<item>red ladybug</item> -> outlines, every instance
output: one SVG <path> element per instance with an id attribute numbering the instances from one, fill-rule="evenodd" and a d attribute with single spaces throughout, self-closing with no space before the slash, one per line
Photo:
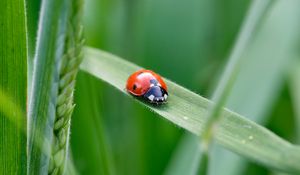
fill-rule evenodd
<path id="1" fill-rule="evenodd" d="M 163 80 L 160 76 L 152 71 L 143 69 L 138 71 L 137 71 L 130 75 L 127 81 L 126 90 L 131 94 L 138 97 L 141 97 L 147 101 L 151 102 L 149 103 L 161 104 L 166 102 L 168 96 L 166 83 Z"/>

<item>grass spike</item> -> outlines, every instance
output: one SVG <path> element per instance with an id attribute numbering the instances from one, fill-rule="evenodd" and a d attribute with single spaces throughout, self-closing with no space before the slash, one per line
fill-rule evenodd
<path id="1" fill-rule="evenodd" d="M 82 0 L 78 0 L 72 4 L 73 8 L 69 18 L 69 22 L 65 41 L 66 43 L 64 53 L 62 57 L 60 70 L 59 75 L 59 82 L 58 99 L 56 105 L 56 113 L 53 131 L 53 136 L 51 158 L 51 162 L 49 167 L 48 174 L 54 175 L 55 174 L 63 174 L 65 170 L 68 151 L 68 142 L 70 126 L 70 121 L 72 113 L 74 108 L 73 99 L 73 95 L 75 84 L 75 80 L 80 64 L 82 60 L 82 49 L 84 41 L 83 36 L 81 21 Z"/>

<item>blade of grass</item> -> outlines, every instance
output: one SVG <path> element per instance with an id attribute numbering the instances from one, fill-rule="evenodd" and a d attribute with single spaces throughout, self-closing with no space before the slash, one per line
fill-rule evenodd
<path id="1" fill-rule="evenodd" d="M 242 61 L 245 61 L 242 56 L 247 46 L 248 46 L 257 27 L 262 18 L 272 1 L 270 0 L 254 0 L 251 5 L 250 9 L 242 26 L 236 42 L 229 57 L 228 63 L 226 66 L 219 83 L 213 95 L 212 100 L 215 104 L 210 107 L 212 108 L 208 110 L 208 119 L 205 126 L 203 133 L 200 135 L 201 139 L 202 149 L 208 149 L 209 145 L 213 138 L 214 134 L 214 129 L 218 129 L 213 126 L 218 126 L 218 121 L 221 116 L 220 113 L 227 100 L 235 81 L 240 69 Z M 205 152 L 208 150 L 204 150 Z"/>
<path id="2" fill-rule="evenodd" d="M 298 22 L 299 11 L 297 7 L 300 3 L 297 1 L 281 1 L 274 4 L 266 17 L 256 36 L 245 52 L 244 55 L 246 61 L 240 66 L 242 66 L 231 94 L 228 100 L 227 106 L 248 118 L 260 124 L 265 124 L 268 119 L 268 114 L 273 104 L 279 93 L 278 93 L 282 86 L 287 67 L 293 58 L 293 54 L 291 51 L 297 43 L 297 36 L 299 36 L 298 25 L 297 20 Z M 217 145 L 212 149 L 212 157 L 210 160 L 209 174 L 214 175 L 226 175 L 243 174 L 246 166 L 247 161 L 241 157 Z M 191 157 L 196 156 L 191 153 Z M 181 161 L 179 156 L 177 161 Z M 185 150 L 177 150 L 184 152 Z M 186 150 L 188 154 L 190 150 Z"/>
<path id="3" fill-rule="evenodd" d="M 291 71 L 290 81 L 290 85 L 291 95 L 293 102 L 293 104 L 295 112 L 295 118 L 296 136 L 296 140 L 299 145 L 300 141 L 300 107 L 299 109 L 300 103 L 300 63 L 296 63 L 295 65 L 296 65 L 292 72 Z"/>
<path id="4" fill-rule="evenodd" d="M 243 23 L 239 34 L 233 48 L 223 74 L 212 97 L 212 100 L 215 104 L 208 110 L 207 119 L 203 133 L 199 135 L 201 139 L 200 142 L 202 151 L 201 152 L 201 157 L 208 157 L 209 151 L 212 147 L 212 142 L 214 138 L 214 133 L 218 128 L 218 122 L 222 116 L 220 114 L 221 110 L 226 103 L 233 86 L 239 73 L 242 61 L 244 60 L 242 56 L 246 48 L 249 44 L 256 29 L 259 23 L 263 17 L 267 9 L 270 5 L 272 1 L 268 0 L 255 0 L 251 3 L 249 11 Z M 202 172 L 201 168 L 203 168 L 202 163 L 199 167 L 198 172 Z M 207 167 L 204 168 L 207 169 Z"/>
<path id="5" fill-rule="evenodd" d="M 28 49 L 28 57 L 27 61 L 28 69 L 27 68 L 28 85 L 27 92 L 29 97 L 30 97 L 32 81 L 33 65 L 34 56 L 36 40 L 38 20 L 39 11 L 40 9 L 40 5 L 41 1 L 31 0 L 26 0 L 26 5 L 27 25 L 27 31 L 28 41 L 27 45 Z"/>
<path id="6" fill-rule="evenodd" d="M 227 109 L 223 109 L 221 113 L 222 117 L 219 123 L 219 128 L 216 132 L 216 142 L 221 145 L 230 150 L 257 162 L 269 167 L 288 172 L 300 172 L 300 168 L 297 162 L 300 161 L 300 147 L 290 144 L 277 136 L 265 128 L 247 119 L 242 116 Z M 165 105 L 158 107 L 143 103 L 148 108 L 181 127 L 197 135 L 202 132 L 206 118 L 207 111 L 212 104 L 210 101 L 166 79 L 166 83 L 168 84 L 170 97 L 168 103 Z M 133 72 L 141 68 L 131 63 L 105 52 L 87 47 L 81 68 L 91 74 L 107 82 L 128 96 L 129 96 L 124 88 L 128 76 Z"/>
<path id="7" fill-rule="evenodd" d="M 0 3 L 0 56 L 0 101 L 1 99 L 0 109 L 0 174 L 26 174 L 26 137 L 23 130 L 26 125 L 26 119 L 25 115 L 22 115 L 26 110 L 27 63 L 26 28 L 25 1 L 23 0 L 1 0 Z"/>
<path id="8" fill-rule="evenodd" d="M 268 120 L 269 115 L 283 85 L 286 73 L 292 60 L 295 58 L 293 50 L 298 43 L 299 32 L 298 28 L 300 27 L 298 22 L 299 14 L 299 1 L 295 0 L 296 1 L 275 1 L 271 9 L 258 32 L 256 37 L 248 48 L 244 56 L 246 60 L 242 67 L 236 83 L 233 88 L 232 94 L 228 100 L 227 106 L 231 109 L 260 124 L 264 125 Z M 223 149 L 219 146 L 216 146 L 212 152 L 213 157 L 211 161 L 209 173 L 212 175 L 231 175 L 244 174 L 245 168 L 247 165 L 247 160 L 233 153 Z"/>
<path id="9" fill-rule="evenodd" d="M 208 157 L 209 151 L 211 149 L 215 131 L 218 129 L 218 123 L 221 117 L 220 113 L 221 113 L 223 107 L 226 103 L 240 69 L 243 59 L 242 55 L 249 44 L 256 29 L 259 23 L 263 17 L 267 9 L 270 5 L 272 1 L 270 0 L 254 0 L 251 5 L 248 13 L 243 23 L 239 34 L 230 55 L 229 56 L 229 60 L 226 66 L 223 74 L 212 97 L 212 100 L 215 104 L 214 103 L 208 111 L 207 117 L 208 118 L 204 127 L 203 132 L 200 136 L 200 142 L 202 151 L 200 151 L 200 157 Z M 198 173 L 202 173 L 207 174 L 203 169 L 208 169 L 208 167 L 204 167 L 202 161 L 198 168 Z M 197 148 L 200 149 L 200 146 Z"/>
<path id="10" fill-rule="evenodd" d="M 28 128 L 28 159 L 27 174 L 47 174 L 51 149 L 50 144 L 52 140 L 55 115 L 56 111 L 55 110 L 58 90 L 59 70 L 59 61 L 63 53 L 65 33 L 67 25 L 68 10 L 70 5 L 70 1 L 51 1 L 43 0 L 41 4 L 41 10 L 39 22 L 39 28 L 36 47 L 36 52 L 34 62 L 32 85 L 32 89 L 29 104 L 28 119 L 29 123 Z M 39 143 L 39 145 L 33 143 Z"/>

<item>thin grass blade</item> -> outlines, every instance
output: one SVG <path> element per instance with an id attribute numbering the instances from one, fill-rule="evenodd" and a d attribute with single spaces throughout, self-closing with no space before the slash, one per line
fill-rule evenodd
<path id="1" fill-rule="evenodd" d="M 26 0 L 26 4 L 27 28 L 27 32 L 28 40 L 27 44 L 28 52 L 28 56 L 27 63 L 28 67 L 27 71 L 28 75 L 28 89 L 27 87 L 28 96 L 30 97 L 32 81 L 33 68 L 34 56 L 37 34 L 38 28 L 37 30 L 38 22 L 38 16 L 39 14 L 41 1 L 31 0 Z"/>
<path id="2" fill-rule="evenodd" d="M 273 103 L 276 99 L 283 84 L 287 69 L 294 57 L 293 49 L 297 43 L 297 37 L 300 33 L 297 29 L 300 24 L 296 22 L 298 19 L 297 7 L 299 3 L 298 1 L 281 1 L 279 2 L 274 2 L 270 10 L 253 40 L 243 55 L 245 59 L 240 69 L 241 69 L 226 106 L 234 110 L 248 118 L 260 124 L 265 124 L 268 119 L 268 115 Z M 237 174 L 243 174 L 247 164 L 247 160 L 217 145 L 213 149 L 210 161 L 209 174 L 214 175 L 222 175 L 226 174 L 230 175 Z M 190 152 L 190 150 L 186 150 L 186 154 Z M 185 150 L 177 150 L 183 152 Z M 178 157 L 178 161 L 180 161 L 180 157 Z"/>
<path id="3" fill-rule="evenodd" d="M 232 109 L 253 121 L 263 125 L 267 124 L 269 114 L 272 109 L 274 103 L 279 96 L 281 90 L 284 84 L 285 77 L 289 68 L 295 57 L 295 53 L 294 49 L 298 44 L 298 38 L 300 35 L 298 28 L 300 27 L 298 21 L 300 13 L 299 8 L 297 8 L 300 4 L 298 0 L 292 0 L 288 1 L 274 1 L 270 10 L 266 16 L 264 22 L 262 23 L 257 35 L 244 54 L 245 60 L 246 60 L 242 66 L 241 71 L 237 78 L 237 81 L 233 88 L 232 94 L 229 98 L 226 106 Z M 235 175 L 244 174 L 247 166 L 247 160 L 227 150 L 222 149 L 221 147 L 217 145 L 212 152 L 213 157 L 209 169 L 210 175 Z"/>
<path id="4" fill-rule="evenodd" d="M 241 65 L 244 60 L 242 56 L 247 47 L 251 41 L 253 35 L 257 29 L 258 25 L 264 16 L 267 11 L 266 10 L 270 5 L 272 1 L 270 0 L 254 0 L 251 5 L 248 13 L 241 28 L 239 35 L 237 36 L 237 40 L 235 44 L 229 57 L 228 63 L 226 66 L 221 78 L 213 95 L 212 100 L 215 103 L 209 111 L 207 115 L 208 115 L 208 120 L 204 130 L 203 135 L 201 135 L 202 141 L 201 139 L 201 144 L 203 144 L 204 149 L 208 149 L 210 143 L 214 136 L 214 126 L 217 125 L 218 120 L 221 116 L 220 113 L 222 108 L 226 103 L 233 86 L 235 82 L 236 78 L 239 73 Z"/>
<path id="5" fill-rule="evenodd" d="M 299 109 L 300 103 L 300 62 L 298 61 L 293 69 L 291 73 L 290 80 L 290 88 L 292 96 L 293 104 L 295 113 L 295 117 L 296 137 L 295 141 L 296 140 L 299 145 L 300 141 L 300 107 Z"/>

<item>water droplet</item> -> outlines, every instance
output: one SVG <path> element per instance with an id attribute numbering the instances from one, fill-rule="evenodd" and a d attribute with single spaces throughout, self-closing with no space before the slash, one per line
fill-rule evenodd
<path id="1" fill-rule="evenodd" d="M 246 143 L 246 140 L 242 140 L 241 143 L 244 144 Z"/>
<path id="2" fill-rule="evenodd" d="M 248 140 L 252 140 L 253 138 L 253 136 L 251 134 L 248 138 L 250 139 Z"/>
<path id="3" fill-rule="evenodd" d="M 250 125 L 243 125 L 243 127 L 251 129 L 253 127 Z"/>
<path id="4" fill-rule="evenodd" d="M 188 120 L 188 117 L 184 116 L 184 118 L 183 116 L 184 120 Z"/>

